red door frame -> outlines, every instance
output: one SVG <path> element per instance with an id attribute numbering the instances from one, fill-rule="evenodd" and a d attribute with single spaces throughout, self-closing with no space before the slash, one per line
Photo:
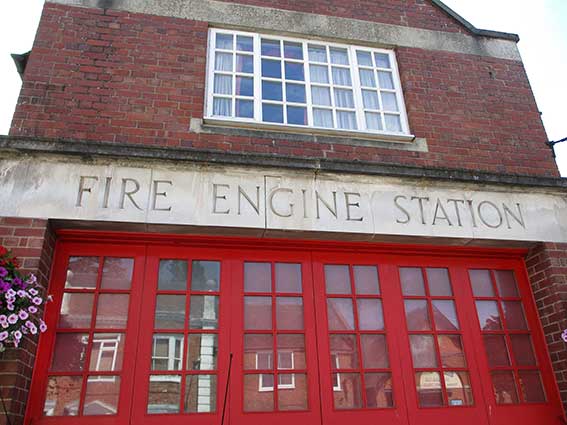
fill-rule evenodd
<path id="1" fill-rule="evenodd" d="M 524 303 L 527 319 L 530 326 L 548 400 L 546 404 L 497 405 L 493 393 L 473 299 L 470 284 L 454 290 L 461 293 L 457 301 L 459 318 L 463 327 L 469 327 L 463 334 L 476 402 L 480 401 L 478 391 L 484 393 L 491 424 L 498 425 L 514 421 L 519 424 L 547 423 L 560 424 L 564 416 L 540 321 L 539 321 L 523 258 L 527 250 L 516 249 L 464 248 L 430 246 L 378 245 L 366 243 L 316 242 L 257 239 L 159 235 L 114 232 L 74 231 L 58 231 L 59 236 L 49 291 L 59 295 L 59 299 L 47 306 L 46 319 L 49 329 L 55 329 L 68 255 L 91 255 L 128 256 L 125 251 L 136 257 L 133 282 L 142 279 L 143 271 L 142 264 L 146 246 L 175 243 L 179 246 L 191 246 L 200 249 L 212 246 L 223 248 L 228 256 L 234 255 L 235 249 L 260 250 L 276 247 L 278 252 L 303 250 L 328 258 L 332 253 L 339 257 L 352 254 L 354 259 L 366 254 L 375 257 L 373 262 L 382 265 L 380 274 L 394 276 L 393 270 L 388 271 L 388 264 L 401 264 L 416 265 L 420 257 L 428 267 L 437 262 L 446 266 L 450 264 L 452 278 L 468 282 L 467 268 L 514 269 Z M 48 368 L 55 334 L 49 331 L 40 338 L 26 415 L 26 424 L 44 424 L 72 422 L 77 418 L 41 418 Z M 402 369 L 406 402 L 411 412 L 413 379 L 407 377 L 412 358 L 408 348 L 403 349 L 404 336 L 392 339 L 388 336 L 388 343 L 397 345 L 390 346 L 392 369 Z M 132 403 L 130 391 L 122 390 L 120 398 L 120 415 L 112 417 L 96 417 L 95 424 L 129 424 Z M 129 320 L 125 356 L 136 356 L 136 349 L 130 341 L 138 331 L 138 320 Z M 140 317 L 141 300 L 140 293 L 132 288 L 129 312 L 129 317 Z M 386 314 L 387 325 L 390 330 L 403 326 L 399 313 L 404 311 L 400 303 L 397 308 L 392 304 L 388 309 L 398 311 L 397 324 L 393 314 Z M 122 373 L 122 388 L 133 382 L 133 370 L 125 367 Z M 422 419 L 425 423 L 437 421 L 434 414 L 425 413 Z M 478 368 L 482 390 L 472 372 L 474 366 Z M 395 366 L 392 347 L 399 353 L 399 366 Z M 410 412 L 409 421 L 417 420 Z M 402 392 L 396 391 L 396 401 Z M 321 373 L 321 384 L 326 374 Z M 222 401 L 219 396 L 216 409 Z M 223 379 L 217 384 L 221 389 Z"/>

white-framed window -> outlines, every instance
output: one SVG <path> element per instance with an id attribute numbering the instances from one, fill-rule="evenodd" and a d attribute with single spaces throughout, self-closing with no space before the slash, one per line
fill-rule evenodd
<path id="1" fill-rule="evenodd" d="M 153 338 L 152 355 L 152 370 L 181 370 L 183 345 L 184 339 L 183 335 L 179 334 L 155 334 Z"/>
<path id="2" fill-rule="evenodd" d="M 294 355 L 293 351 L 278 351 L 278 370 L 294 370 Z M 268 370 L 273 369 L 273 361 L 272 352 L 256 352 L 256 370 Z M 274 374 L 261 374 L 259 381 L 259 392 L 274 391 Z M 278 374 L 278 389 L 295 389 L 295 374 Z"/>
<path id="3" fill-rule="evenodd" d="M 310 130 L 314 129 L 387 135 L 411 138 L 409 130 L 395 54 L 390 50 L 260 34 L 212 28 L 209 33 L 209 42 L 207 76 L 207 96 L 205 104 L 205 119 L 273 126 L 283 126 Z"/>
<path id="4" fill-rule="evenodd" d="M 340 373 L 336 372 L 337 373 L 333 373 L 332 378 L 333 391 L 339 392 L 342 391 L 341 380 Z M 334 365 L 337 369 L 340 368 L 340 359 L 338 354 L 331 354 L 331 360 Z"/>

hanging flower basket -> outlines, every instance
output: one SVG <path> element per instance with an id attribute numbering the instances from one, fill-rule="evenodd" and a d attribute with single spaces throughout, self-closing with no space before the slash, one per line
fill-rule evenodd
<path id="1" fill-rule="evenodd" d="M 41 295 L 41 289 L 37 283 L 36 275 L 30 274 L 24 276 L 19 270 L 20 266 L 18 260 L 4 247 L 0 245 L 0 353 L 10 346 L 18 347 L 24 334 L 35 334 L 46 331 L 47 327 L 41 316 L 41 309 L 46 300 Z"/>

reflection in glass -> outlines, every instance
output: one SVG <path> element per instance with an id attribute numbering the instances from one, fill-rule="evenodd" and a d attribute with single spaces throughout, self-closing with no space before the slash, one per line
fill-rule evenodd
<path id="1" fill-rule="evenodd" d="M 331 366 L 340 369 L 355 369 L 359 367 L 358 353 L 358 349 L 355 335 L 337 334 L 331 334 L 329 337 L 331 359 L 334 359 Z"/>
<path id="2" fill-rule="evenodd" d="M 180 407 L 181 381 L 181 375 L 151 375 L 149 384 L 148 397 L 147 414 L 179 413 Z"/>
<path id="3" fill-rule="evenodd" d="M 354 317 L 352 300 L 348 298 L 328 298 L 327 303 L 328 324 L 330 330 L 350 330 L 354 329 Z"/>
<path id="4" fill-rule="evenodd" d="M 353 269 L 354 273 L 355 287 L 356 293 L 359 295 L 379 295 L 378 271 L 375 266 L 354 266 Z"/>
<path id="5" fill-rule="evenodd" d="M 186 368 L 189 370 L 215 370 L 217 366 L 218 343 L 216 334 L 189 334 L 188 338 L 187 357 L 187 363 Z"/>
<path id="6" fill-rule="evenodd" d="M 247 370 L 259 369 L 261 367 L 265 369 L 272 369 L 270 361 L 262 361 L 263 358 L 272 359 L 273 357 L 273 336 L 270 334 L 246 334 L 244 337 L 244 369 Z"/>
<path id="7" fill-rule="evenodd" d="M 472 389 L 468 372 L 460 371 L 445 371 L 444 374 L 445 385 L 447 392 L 448 402 L 449 406 L 466 406 L 474 404 Z"/>
<path id="8" fill-rule="evenodd" d="M 498 290 L 500 297 L 519 297 L 519 293 L 513 270 L 496 270 L 494 273 Z"/>
<path id="9" fill-rule="evenodd" d="M 94 336 L 91 349 L 90 362 L 89 371 L 119 371 L 122 369 L 123 355 L 125 335 L 122 333 L 95 333 Z"/>
<path id="10" fill-rule="evenodd" d="M 516 387 L 516 383 L 514 377 L 513 372 L 509 371 L 493 371 L 491 375 L 492 375 L 492 379 L 493 385 L 496 401 L 499 404 L 518 404 L 518 396 Z"/>
<path id="11" fill-rule="evenodd" d="M 498 330 L 502 329 L 502 326 L 497 304 L 496 301 L 476 301 L 477 312 L 480 324 L 482 330 Z"/>
<path id="12" fill-rule="evenodd" d="M 442 393 L 440 376 L 438 372 L 416 372 L 416 386 L 418 397 L 420 407 L 439 407 L 443 406 L 443 395 Z"/>
<path id="13" fill-rule="evenodd" d="M 244 288 L 245 292 L 272 292 L 271 277 L 271 263 L 255 263 L 247 262 L 244 266 Z"/>
<path id="14" fill-rule="evenodd" d="M 89 376 L 87 380 L 86 392 L 84 401 L 83 414 L 88 416 L 95 415 L 116 415 L 118 411 L 118 405 L 120 389 L 120 376 Z"/>
<path id="15" fill-rule="evenodd" d="M 504 314 L 505 321 L 507 329 L 516 330 L 527 330 L 528 328 L 523 309 L 521 302 L 517 301 L 503 301 L 502 306 Z"/>
<path id="16" fill-rule="evenodd" d="M 442 366 L 445 367 L 455 368 L 466 367 L 466 360 L 461 338 L 461 335 L 438 335 L 438 341 L 441 358 Z"/>
<path id="17" fill-rule="evenodd" d="M 452 296 L 452 290 L 448 272 L 447 268 L 427 268 L 426 271 L 430 295 L 433 296 Z"/>
<path id="18" fill-rule="evenodd" d="M 154 326 L 157 329 L 180 329 L 184 328 L 185 320 L 185 295 L 157 295 L 156 300 L 156 306 Z"/>
<path id="19" fill-rule="evenodd" d="M 403 296 L 425 296 L 425 290 L 422 272 L 420 268 L 401 267 L 399 270 Z"/>
<path id="20" fill-rule="evenodd" d="M 44 404 L 43 413 L 46 416 L 77 416 L 78 414 L 80 395 L 82 383 L 82 376 L 53 376 L 49 378 L 46 393 L 46 399 Z"/>
<path id="21" fill-rule="evenodd" d="M 536 366 L 536 359 L 533 348 L 530 335 L 524 334 L 511 334 L 510 337 L 512 348 L 517 365 L 522 366 Z"/>
<path id="22" fill-rule="evenodd" d="M 426 300 L 404 300 L 405 307 L 407 324 L 409 331 L 429 330 L 431 329 L 431 325 L 429 317 L 429 312 L 427 302 Z"/>
<path id="23" fill-rule="evenodd" d="M 300 330 L 304 328 L 303 305 L 303 301 L 301 297 L 276 297 L 276 319 L 277 329 L 282 330 Z"/>
<path id="24" fill-rule="evenodd" d="M 437 367 L 437 361 L 435 343 L 432 335 L 410 335 L 410 343 L 414 367 L 415 368 L 432 368 Z"/>
<path id="25" fill-rule="evenodd" d="M 335 409 L 359 409 L 363 407 L 361 389 L 361 379 L 359 373 L 333 373 L 333 381 L 338 384 L 334 386 L 333 391 L 334 405 Z"/>
<path id="26" fill-rule="evenodd" d="M 273 411 L 274 409 L 273 375 L 262 374 L 246 374 L 244 377 L 244 392 L 243 396 L 244 400 L 244 412 L 260 412 Z M 271 386 L 272 390 L 265 390 L 265 388 L 270 388 Z"/>
<path id="27" fill-rule="evenodd" d="M 199 295 L 192 295 L 190 301 L 190 308 L 189 329 L 218 329 L 219 296 Z"/>
<path id="28" fill-rule="evenodd" d="M 302 283 L 301 264 L 283 263 L 276 263 L 275 267 L 276 281 L 276 292 L 281 293 L 302 293 Z"/>
<path id="29" fill-rule="evenodd" d="M 190 375 L 186 376 L 185 399 L 185 404 L 184 411 L 187 413 L 207 413 L 216 411 L 217 379 L 216 375 L 206 375 Z"/>
<path id="30" fill-rule="evenodd" d="M 382 302 L 378 299 L 357 299 L 358 315 L 358 322 L 360 330 L 384 330 L 384 323 L 382 307 Z"/>
<path id="31" fill-rule="evenodd" d="M 216 261 L 193 261 L 192 265 L 191 291 L 202 291 L 217 292 L 220 288 L 220 262 Z"/>
<path id="32" fill-rule="evenodd" d="M 455 307 L 454 301 L 450 300 L 433 300 L 432 303 L 435 326 L 437 330 L 459 330 L 459 324 Z"/>
<path id="33" fill-rule="evenodd" d="M 510 365 L 510 361 L 507 347 L 504 335 L 483 335 L 484 343 L 489 366 L 491 367 L 508 366 Z"/>
<path id="34" fill-rule="evenodd" d="M 183 260 L 160 260 L 159 267 L 158 290 L 186 290 L 187 286 L 187 261 Z"/>
<path id="35" fill-rule="evenodd" d="M 99 294 L 97 305 L 96 326 L 98 328 L 125 328 L 127 323 L 128 316 L 129 296 L 128 294 Z"/>
<path id="36" fill-rule="evenodd" d="M 475 297 L 491 297 L 495 296 L 493 288 L 489 270 L 469 270 L 469 275 L 471 282 L 473 293 Z"/>
<path id="37" fill-rule="evenodd" d="M 244 328 L 248 330 L 257 329 L 272 329 L 272 297 L 246 296 L 244 298 Z"/>
<path id="38" fill-rule="evenodd" d="M 64 293 L 62 301 L 58 327 L 63 328 L 90 328 L 93 306 L 94 294 L 82 293 Z"/>
<path id="39" fill-rule="evenodd" d="M 57 333 L 50 371 L 55 372 L 82 371 L 84 367 L 84 363 L 86 356 L 88 338 L 88 334 L 76 333 Z"/>
<path id="40" fill-rule="evenodd" d="M 365 381 L 365 388 L 367 404 L 367 407 L 372 408 L 386 408 L 394 406 L 394 402 L 391 373 L 367 373 L 364 375 Z"/>
<path id="41" fill-rule="evenodd" d="M 520 388 L 522 393 L 522 397 L 525 402 L 532 403 L 543 403 L 547 400 L 541 379 L 540 373 L 537 371 L 529 370 L 519 371 Z"/>
<path id="42" fill-rule="evenodd" d="M 349 271 L 349 267 L 345 265 L 325 265 L 325 274 L 326 290 L 327 294 L 351 294 L 351 287 Z"/>
<path id="43" fill-rule="evenodd" d="M 270 122 L 283 123 L 283 107 L 280 105 L 276 105 L 264 103 L 262 105 L 262 117 L 264 122 Z"/>
<path id="44" fill-rule="evenodd" d="M 279 370 L 285 367 L 284 363 L 288 363 L 289 367 L 287 368 L 300 369 L 306 369 L 307 367 L 306 363 L 304 334 L 279 334 L 277 337 L 278 365 Z M 285 360 L 291 356 L 291 362 Z"/>
<path id="45" fill-rule="evenodd" d="M 101 288 L 106 289 L 120 289 L 125 290 L 130 289 L 132 277 L 134 262 L 133 258 L 117 258 L 107 257 L 104 259 Z"/>
<path id="46" fill-rule="evenodd" d="M 70 257 L 67 271 L 67 275 L 65 284 L 65 288 L 82 289 L 93 289 L 96 287 L 99 264 L 99 257 Z"/>
<path id="47" fill-rule="evenodd" d="M 183 334 L 153 334 L 152 353 L 152 357 L 151 361 L 152 365 L 151 370 L 181 370 L 183 346 L 184 338 Z"/>
<path id="48" fill-rule="evenodd" d="M 363 363 L 363 367 L 368 369 L 377 368 L 375 369 L 388 368 L 389 366 L 389 362 L 387 344 L 385 335 L 362 334 L 360 337 L 361 339 L 361 344 Z"/>
<path id="49" fill-rule="evenodd" d="M 294 373 L 295 374 L 282 374 L 278 376 L 279 380 L 278 387 L 278 409 L 282 411 L 293 411 L 308 410 L 308 394 L 307 375 Z M 284 383 L 284 388 L 282 388 L 282 381 L 294 384 L 286 385 Z"/>

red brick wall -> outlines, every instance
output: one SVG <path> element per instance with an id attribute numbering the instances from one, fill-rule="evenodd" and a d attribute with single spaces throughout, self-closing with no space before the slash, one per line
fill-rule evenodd
<path id="1" fill-rule="evenodd" d="M 533 292 L 546 339 L 562 400 L 567 411 L 567 344 L 561 340 L 561 332 L 567 328 L 567 244 L 544 243 L 532 249 L 527 257 L 526 262 Z"/>
<path id="2" fill-rule="evenodd" d="M 0 218 L 0 244 L 11 250 L 17 256 L 21 263 L 24 271 L 36 274 L 39 283 L 47 288 L 53 251 L 55 244 L 55 236 L 51 231 L 46 220 L 19 218 Z M 17 425 L 22 423 L 32 374 L 32 370 L 35 358 L 37 339 L 25 335 L 22 345 L 17 349 L 8 349 L 0 354 L 0 391 L 10 415 L 11 425 Z M 0 404 L 0 425 L 8 424 L 3 408 Z"/>
<path id="3" fill-rule="evenodd" d="M 546 176 L 559 176 L 549 149 L 544 144 L 546 137 L 523 66 L 519 62 L 453 53 L 407 48 L 397 50 L 411 131 L 418 137 L 426 137 L 430 150 L 426 153 L 329 143 L 302 142 L 216 134 L 197 134 L 188 131 L 190 118 L 203 118 L 207 30 L 207 23 L 187 20 L 47 4 L 26 72 L 24 84 L 11 128 L 11 134 L 215 150 L 270 153 L 277 155 L 371 161 L 406 165 L 470 169 L 507 173 Z M 384 10 L 394 10 L 387 5 L 406 3 L 389 1 L 384 3 Z"/>

